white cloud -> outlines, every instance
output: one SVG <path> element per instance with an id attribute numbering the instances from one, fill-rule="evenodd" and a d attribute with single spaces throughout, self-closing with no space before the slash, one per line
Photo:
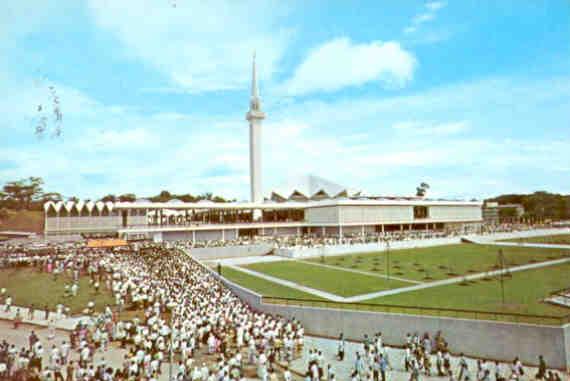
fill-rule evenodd
<path id="1" fill-rule="evenodd" d="M 442 8 L 446 6 L 446 2 L 440 1 L 434 1 L 426 3 L 426 8 L 432 11 L 435 11 Z"/>
<path id="2" fill-rule="evenodd" d="M 414 16 L 411 21 L 410 25 L 404 28 L 403 32 L 408 35 L 415 33 L 419 30 L 420 26 L 424 24 L 434 20 L 439 10 L 443 8 L 447 5 L 446 2 L 440 1 L 432 1 L 425 4 L 422 12 Z"/>
<path id="3" fill-rule="evenodd" d="M 99 151 L 106 151 L 119 150 L 125 153 L 125 149 L 129 150 L 133 149 L 145 149 L 151 146 L 160 144 L 160 136 L 146 129 L 136 127 L 123 130 L 108 130 L 92 129 L 87 132 L 86 138 L 80 142 L 81 146 L 87 149 L 91 149 Z"/>
<path id="4" fill-rule="evenodd" d="M 503 78 L 451 85 L 407 96 L 384 98 L 361 98 L 326 102 L 300 101 L 285 104 L 271 111 L 263 128 L 263 184 L 266 191 L 279 184 L 291 174 L 314 173 L 349 186 L 380 194 L 411 194 L 418 182 L 428 179 L 435 197 L 454 195 L 483 196 L 512 191 L 533 191 L 539 187 L 562 193 L 565 185 L 561 175 L 570 161 L 570 140 L 561 138 L 570 116 L 570 80 L 562 78 L 529 82 L 520 78 L 508 79 Z M 68 88 L 65 94 L 76 94 L 81 101 L 72 103 L 91 105 L 86 109 L 72 107 L 64 126 L 64 139 L 38 142 L 25 130 L 0 131 L 0 140 L 7 142 L 0 151 L 0 182 L 38 174 L 46 179 L 46 190 L 60 191 L 69 196 L 100 197 L 105 194 L 133 192 L 142 196 L 154 195 L 164 189 L 179 193 L 200 193 L 208 191 L 233 198 L 246 199 L 248 194 L 248 129 L 242 115 L 222 115 L 213 121 L 210 115 L 199 116 L 163 111 L 148 114 L 139 110 L 98 103 L 81 93 Z M 22 97 L 10 98 L 11 89 L 0 89 L 0 93 L 7 101 L 2 107 L 17 106 Z M 540 137 L 531 135 L 539 124 Z M 531 171 L 535 176 L 520 175 Z M 29 142 L 22 143 L 24 133 Z M 125 146 L 113 145 L 123 141 Z"/>
<path id="5" fill-rule="evenodd" d="M 178 86 L 188 93 L 239 88 L 245 86 L 249 80 L 252 51 L 257 50 L 261 78 L 269 78 L 275 72 L 292 34 L 292 30 L 277 26 L 280 16 L 287 11 L 280 3 L 259 1 L 238 2 L 229 0 L 178 2 L 174 8 L 168 1 L 136 0 L 89 0 L 89 7 L 96 24 L 111 33 L 122 42 L 129 54 L 148 63 L 168 78 L 174 91 Z M 157 89 L 163 92 L 171 87 Z"/>
<path id="6" fill-rule="evenodd" d="M 402 48 L 399 43 L 375 41 L 360 44 L 352 42 L 349 38 L 339 38 L 327 42 L 312 50 L 295 71 L 292 78 L 283 85 L 285 92 L 292 94 L 303 94 L 321 91 L 335 91 L 348 86 L 358 86 L 374 80 L 389 85 L 403 85 L 412 79 L 417 62 L 413 54 Z"/>

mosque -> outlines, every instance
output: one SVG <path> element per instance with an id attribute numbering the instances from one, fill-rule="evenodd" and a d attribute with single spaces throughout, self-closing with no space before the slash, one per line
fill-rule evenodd
<path id="1" fill-rule="evenodd" d="M 45 235 L 65 235 L 74 234 L 95 235 L 100 234 L 115 235 L 129 240 L 148 239 L 156 242 L 179 240 L 231 240 L 243 236 L 285 236 L 309 234 L 340 237 L 347 235 L 376 233 L 389 231 L 422 230 L 438 231 L 449 229 L 464 231 L 477 228 L 482 222 L 482 201 L 432 200 L 420 197 L 390 197 L 372 196 L 314 175 L 308 175 L 290 179 L 284 185 L 263 194 L 261 165 L 262 123 L 267 115 L 263 112 L 258 90 L 255 60 L 254 56 L 252 68 L 251 97 L 246 118 L 249 124 L 250 174 L 250 202 L 215 203 L 210 201 L 190 203 L 174 200 L 162 203 L 139 200 L 132 202 L 48 202 L 44 205 L 45 225 Z"/>

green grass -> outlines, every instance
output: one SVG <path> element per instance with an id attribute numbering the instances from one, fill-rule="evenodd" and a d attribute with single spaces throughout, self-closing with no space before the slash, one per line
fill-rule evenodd
<path id="1" fill-rule="evenodd" d="M 501 288 L 498 278 L 490 280 L 480 279 L 467 285 L 454 284 L 368 300 L 367 303 L 375 303 L 399 305 L 410 305 L 428 307 L 478 310 L 482 311 L 520 313 L 526 314 L 562 316 L 570 313 L 570 309 L 549 304 L 541 301 L 555 291 L 570 287 L 570 262 L 560 265 L 513 273 L 511 278 L 506 278 L 504 282 L 505 298 L 506 304 L 502 304 Z"/>
<path id="2" fill-rule="evenodd" d="M 24 210 L 18 211 L 8 210 L 8 217 L 0 221 L 0 230 L 13 231 L 20 231 L 41 233 L 44 229 L 44 216 L 43 211 L 30 211 Z"/>
<path id="3" fill-rule="evenodd" d="M 245 266 L 245 268 L 279 278 L 291 281 L 302 285 L 338 295 L 346 297 L 352 296 L 410 285 L 411 283 L 403 282 L 395 280 L 389 280 L 382 278 L 349 272 L 345 271 L 341 269 L 337 270 L 295 261 L 278 261 L 280 262 L 262 263 L 258 263 Z"/>
<path id="4" fill-rule="evenodd" d="M 222 276 L 233 282 L 260 294 L 265 296 L 290 298 L 305 299 L 321 299 L 317 296 L 306 293 L 289 287 L 283 286 L 261 278 L 256 277 L 240 271 L 225 266 L 222 270 Z"/>
<path id="5" fill-rule="evenodd" d="M 401 278 L 426 282 L 493 270 L 498 268 L 498 247 L 490 245 L 458 244 L 425 248 L 394 250 L 390 251 L 390 274 Z M 387 274 L 386 266 L 387 258 L 385 251 L 376 253 L 356 254 L 333 257 L 326 257 L 324 264 L 382 274 Z M 507 266 L 515 266 L 561 258 L 569 254 L 568 250 L 516 247 L 501 247 Z M 323 263 L 321 258 L 315 258 L 310 260 L 317 263 Z"/>
<path id="6" fill-rule="evenodd" d="M 104 286 L 102 283 L 98 294 L 94 294 L 90 286 L 88 277 L 81 277 L 79 283 L 79 290 L 77 296 L 70 298 L 64 298 L 64 286 L 68 280 L 67 276 L 59 275 L 55 282 L 52 274 L 40 272 L 31 268 L 21 268 L 0 269 L 0 288 L 7 288 L 7 295 L 11 295 L 13 300 L 12 304 L 17 306 L 28 307 L 32 304 L 38 309 L 43 309 L 46 303 L 51 311 L 55 310 L 55 306 L 60 303 L 64 304 L 70 308 L 72 314 L 77 314 L 82 312 L 86 307 L 89 301 L 95 301 L 95 306 L 97 311 L 102 311 L 106 304 L 114 305 L 114 299 L 110 292 L 104 291 Z"/>
<path id="7" fill-rule="evenodd" d="M 504 242 L 530 243 L 553 244 L 561 244 L 570 245 L 570 234 L 560 234 L 558 235 L 540 236 L 527 238 L 515 239 L 501 240 Z"/>

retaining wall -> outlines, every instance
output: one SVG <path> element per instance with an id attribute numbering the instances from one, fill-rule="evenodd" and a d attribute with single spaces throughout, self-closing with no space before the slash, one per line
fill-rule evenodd
<path id="1" fill-rule="evenodd" d="M 550 367 L 561 369 L 570 369 L 570 325 L 560 327 L 478 320 L 433 317 L 403 314 L 343 310 L 339 309 L 264 304 L 261 296 L 214 273 L 216 277 L 220 279 L 241 299 L 256 309 L 264 312 L 289 318 L 294 317 L 302 322 L 308 334 L 336 337 L 342 331 L 347 339 L 362 340 L 364 334 L 370 335 L 381 330 L 386 344 L 402 346 L 406 333 L 421 333 L 428 332 L 432 336 L 440 330 L 448 342 L 452 352 L 456 354 L 462 352 L 469 356 L 509 362 L 518 356 L 523 363 L 535 366 L 538 364 L 538 356 L 543 355 Z"/>
<path id="2" fill-rule="evenodd" d="M 269 254 L 273 250 L 273 246 L 270 244 L 255 244 L 257 245 L 237 246 L 203 248 L 195 248 L 190 250 L 192 256 L 197 259 L 202 260 L 206 260 L 241 257 L 258 256 Z"/>
<path id="3" fill-rule="evenodd" d="M 331 256 L 358 253 L 375 252 L 386 251 L 386 246 L 384 243 L 360 243 L 356 244 L 336 245 L 314 247 L 281 248 L 276 250 L 276 254 L 281 256 L 293 258 L 301 258 L 323 256 Z M 457 244 L 461 243 L 461 237 L 449 237 L 445 238 L 424 239 L 401 241 L 394 241 L 390 242 L 390 250 L 405 249 L 436 246 L 442 245 Z"/>
<path id="4" fill-rule="evenodd" d="M 335 245 L 315 247 L 297 247 L 276 249 L 276 254 L 282 256 L 292 258 L 301 258 L 327 256 L 372 252 L 382 252 L 386 250 L 386 245 L 383 243 L 359 243 L 355 244 Z M 540 229 L 529 231 L 525 231 L 505 233 L 496 233 L 484 235 L 466 235 L 464 237 L 483 244 L 492 242 L 497 240 L 523 238 L 527 238 L 539 236 L 562 234 L 570 234 L 570 229 L 566 228 L 558 228 L 556 229 Z M 428 247 L 461 243 L 462 236 L 453 237 L 396 241 L 390 241 L 390 250 L 406 249 Z"/>

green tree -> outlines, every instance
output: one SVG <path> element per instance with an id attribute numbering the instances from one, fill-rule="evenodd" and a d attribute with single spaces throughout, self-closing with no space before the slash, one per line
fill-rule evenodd
<path id="1" fill-rule="evenodd" d="M 36 202 L 40 201 L 43 193 L 42 185 L 44 183 L 42 179 L 38 177 L 31 177 L 6 183 L 3 187 L 4 198 L 7 200 L 9 206 L 19 209 L 30 209 L 32 202 Z"/>
<path id="2" fill-rule="evenodd" d="M 57 202 L 58 201 L 62 201 L 63 199 L 62 195 L 60 193 L 54 192 L 47 192 L 42 195 L 42 204 L 49 201 Z"/>
<path id="3" fill-rule="evenodd" d="M 426 182 L 422 182 L 416 189 L 416 196 L 420 197 L 424 197 L 426 195 L 427 191 L 430 187 Z"/>
<path id="4" fill-rule="evenodd" d="M 118 199 L 121 202 L 132 202 L 136 201 L 136 195 L 132 193 L 127 193 L 119 196 Z"/>
<path id="5" fill-rule="evenodd" d="M 117 200 L 116 196 L 112 194 L 109 194 L 100 199 L 100 201 L 107 202 L 112 201 L 110 202 L 115 202 Z"/>

